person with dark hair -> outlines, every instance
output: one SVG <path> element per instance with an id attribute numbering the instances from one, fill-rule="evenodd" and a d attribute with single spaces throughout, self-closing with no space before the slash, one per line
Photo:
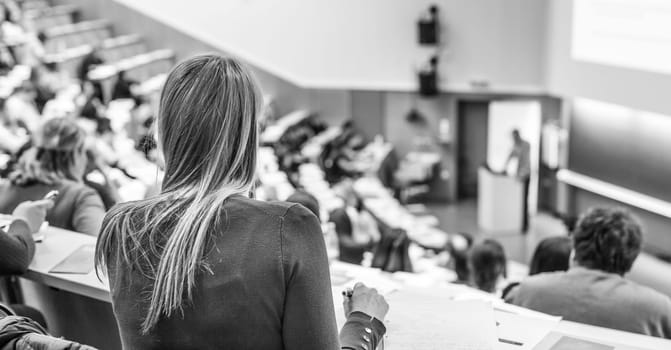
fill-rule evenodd
<path id="1" fill-rule="evenodd" d="M 80 64 L 77 69 L 77 77 L 82 84 L 89 81 L 92 86 L 93 90 L 93 96 L 101 101 L 105 101 L 104 97 L 103 92 L 102 84 L 98 81 L 91 81 L 88 77 L 88 73 L 96 67 L 105 63 L 105 61 L 100 57 L 98 48 L 94 47 L 82 60 Z"/>
<path id="2" fill-rule="evenodd" d="M 450 257 L 450 266 L 455 272 L 458 278 L 452 283 L 465 284 L 470 284 L 470 274 L 468 266 L 468 252 L 473 243 L 473 239 L 471 235 L 464 233 L 459 233 L 451 237 L 447 243 L 446 249 Z"/>
<path id="3" fill-rule="evenodd" d="M 499 242 L 490 238 L 472 246 L 468 255 L 468 265 L 470 273 L 471 284 L 475 287 L 483 291 L 490 293 L 496 293 L 500 281 L 507 276 L 507 262 L 504 249 Z"/>
<path id="4" fill-rule="evenodd" d="M 37 131 L 33 146 L 22 155 L 8 181 L 0 182 L 0 213 L 10 213 L 21 202 L 41 199 L 48 193 L 55 190 L 59 191 L 54 207 L 47 216 L 47 220 L 52 226 L 96 236 L 100 229 L 105 212 L 102 200 L 94 190 L 83 183 L 88 161 L 84 131 L 73 122 L 66 119 L 56 118 L 48 121 Z"/>
<path id="5" fill-rule="evenodd" d="M 550 237 L 543 240 L 538 244 L 533 254 L 529 267 L 529 276 L 550 272 L 567 271 L 569 267 L 570 256 L 572 247 L 570 238 L 567 236 L 559 236 L 555 237 Z M 519 282 L 515 282 L 508 285 L 502 292 L 502 297 L 506 298 L 512 289 L 519 285 Z"/>
<path id="6" fill-rule="evenodd" d="M 505 301 L 524 307 L 562 317 L 567 320 L 653 336 L 671 338 L 671 299 L 658 292 L 625 279 L 624 275 L 630 270 L 641 249 L 643 235 L 640 224 L 631 214 L 622 209 L 595 208 L 590 210 L 579 219 L 572 234 L 573 249 L 571 266 L 567 272 L 544 273 L 529 277 L 509 293 Z"/>
<path id="7" fill-rule="evenodd" d="M 529 268 L 529 274 L 530 276 L 542 273 L 562 271 L 567 271 L 569 267 L 570 256 L 572 247 L 570 238 L 566 236 L 559 236 L 555 237 L 550 237 L 541 241 L 536 248 L 532 257 Z"/>
<path id="8" fill-rule="evenodd" d="M 117 74 L 117 78 L 113 88 L 112 93 L 111 100 L 124 99 L 134 99 L 135 97 L 132 91 L 132 87 L 138 83 L 133 80 L 126 78 L 125 73 L 122 69 Z"/>
<path id="9" fill-rule="evenodd" d="M 298 189 L 290 196 L 285 201 L 292 203 L 297 203 L 302 205 L 313 213 L 318 218 L 320 218 L 320 208 L 318 200 L 314 196 L 302 189 Z"/>
<path id="10" fill-rule="evenodd" d="M 380 232 L 375 220 L 369 212 L 364 209 L 362 200 L 354 192 L 354 191 L 348 184 L 343 190 L 342 197 L 345 205 L 332 211 L 329 215 L 329 221 L 335 224 L 335 230 L 338 238 L 339 254 L 339 260 L 354 264 L 361 264 L 362 262 L 364 253 L 373 249 L 380 240 Z"/>

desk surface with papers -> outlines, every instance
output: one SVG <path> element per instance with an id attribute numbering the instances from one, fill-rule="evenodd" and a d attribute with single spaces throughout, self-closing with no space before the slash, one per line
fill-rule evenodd
<path id="1" fill-rule="evenodd" d="M 390 311 L 385 321 L 388 331 L 384 341 L 384 348 L 388 350 L 403 349 L 526 349 L 671 349 L 671 341 L 565 321 L 559 318 L 506 304 L 495 296 L 461 285 L 448 283 L 435 273 L 388 273 L 375 269 L 333 261 L 331 265 L 331 276 L 336 317 L 339 325 L 344 323 L 341 294 L 342 289 L 359 281 L 376 288 L 389 299 Z M 28 272 L 23 277 L 46 286 L 106 302 L 110 300 L 108 283 L 99 280 L 94 269 L 92 257 L 80 261 L 90 265 L 76 273 L 53 273 L 54 267 L 61 265 L 73 255 L 82 255 L 82 250 L 93 254 L 91 249 L 81 250 L 96 245 L 94 237 L 55 228 L 48 228 L 43 231 L 44 241 L 37 244 L 35 257 Z M 596 343 L 599 347 L 583 347 Z"/>

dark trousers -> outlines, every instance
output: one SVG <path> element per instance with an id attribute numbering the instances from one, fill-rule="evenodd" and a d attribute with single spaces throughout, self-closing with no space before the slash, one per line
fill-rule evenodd
<path id="1" fill-rule="evenodd" d="M 522 232 L 525 233 L 527 232 L 529 224 L 529 217 L 528 208 L 529 210 L 528 199 L 530 182 L 530 178 L 531 177 L 527 176 L 521 179 L 523 186 L 523 215 Z"/>

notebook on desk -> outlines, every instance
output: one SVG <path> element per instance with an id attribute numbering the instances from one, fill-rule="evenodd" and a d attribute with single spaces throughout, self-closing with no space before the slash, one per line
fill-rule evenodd
<path id="1" fill-rule="evenodd" d="M 49 271 L 51 273 L 74 274 L 88 274 L 93 270 L 94 266 L 95 245 L 83 245 L 76 250 L 64 259 Z"/>

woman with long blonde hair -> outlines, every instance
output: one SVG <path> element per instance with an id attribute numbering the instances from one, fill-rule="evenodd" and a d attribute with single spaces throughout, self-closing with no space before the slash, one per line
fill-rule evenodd
<path id="1" fill-rule="evenodd" d="M 95 257 L 98 270 L 107 273 L 124 349 L 322 349 L 357 348 L 374 349 L 385 330 L 382 322 L 388 305 L 375 291 L 358 284 L 344 303 L 348 319 L 338 339 L 326 251 L 318 220 L 311 212 L 298 204 L 262 202 L 247 198 L 255 177 L 257 157 L 257 117 L 261 100 L 256 82 L 246 68 L 234 59 L 202 54 L 179 64 L 170 72 L 161 95 L 157 124 L 157 143 L 165 164 L 162 193 L 149 199 L 120 205 L 112 209 L 105 218 Z"/>

